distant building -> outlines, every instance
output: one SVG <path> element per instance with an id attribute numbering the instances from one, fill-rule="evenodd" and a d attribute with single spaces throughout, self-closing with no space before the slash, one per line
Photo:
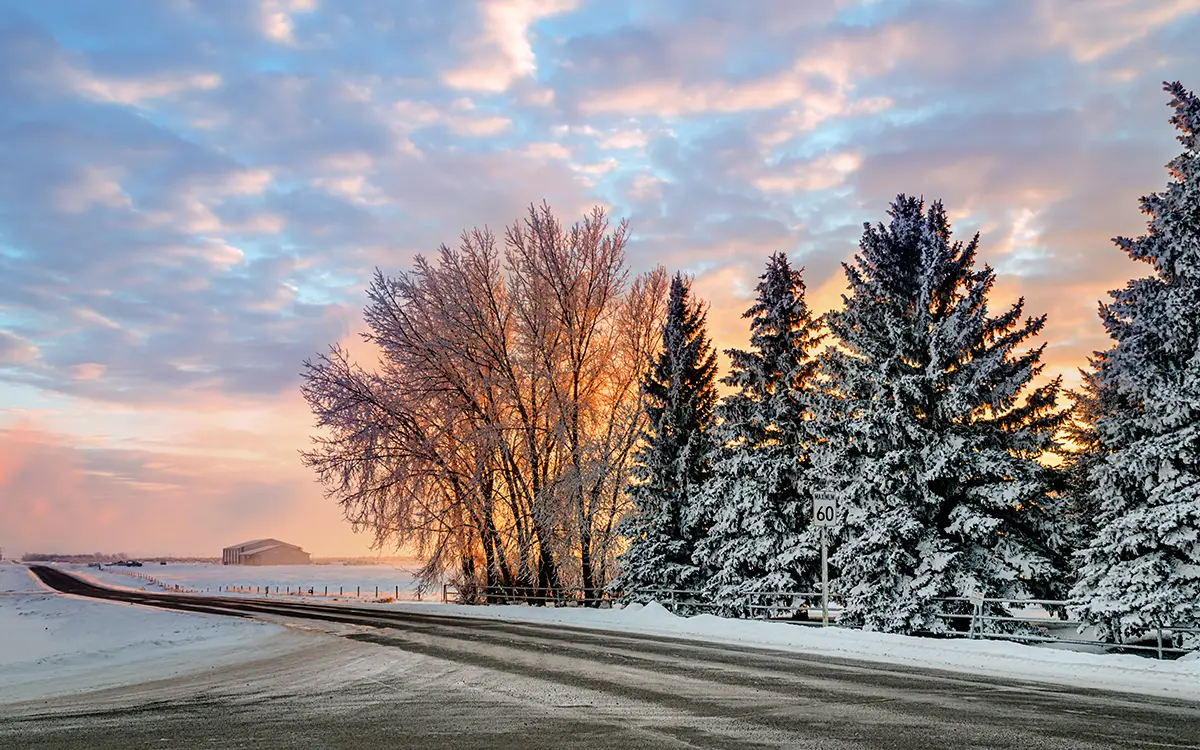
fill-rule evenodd
<path id="1" fill-rule="evenodd" d="M 311 555 L 298 546 L 270 538 L 249 541 L 223 549 L 222 564 L 231 565 L 304 565 L 311 564 Z"/>

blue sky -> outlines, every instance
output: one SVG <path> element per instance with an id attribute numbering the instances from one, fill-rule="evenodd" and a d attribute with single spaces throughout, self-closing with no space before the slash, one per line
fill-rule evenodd
<path id="1" fill-rule="evenodd" d="M 1025 295 L 1030 313 L 1048 313 L 1049 373 L 1071 375 L 1104 340 L 1094 309 L 1104 292 L 1143 272 L 1112 247 L 1111 237 L 1143 231 L 1136 198 L 1165 184 L 1164 164 L 1177 152 L 1161 81 L 1200 86 L 1200 12 L 1193 0 L 1015 0 L 942 2 L 657 0 L 637 3 L 572 1 L 156 0 L 21 2 L 0 2 L 0 516 L 0 546 L 213 553 L 231 538 L 284 535 L 322 555 L 363 550 L 295 457 L 308 438 L 308 416 L 296 391 L 301 360 L 333 341 L 353 341 L 370 269 L 398 270 L 474 225 L 504 226 L 543 198 L 569 218 L 599 203 L 632 223 L 631 263 L 639 269 L 658 263 L 695 273 L 719 343 L 736 346 L 746 338 L 739 315 L 766 255 L 782 249 L 803 266 L 817 308 L 834 306 L 842 287 L 839 264 L 853 254 L 863 221 L 883 220 L 888 201 L 901 191 L 944 200 L 960 234 L 982 231 L 982 257 L 999 269 L 998 301 Z"/>

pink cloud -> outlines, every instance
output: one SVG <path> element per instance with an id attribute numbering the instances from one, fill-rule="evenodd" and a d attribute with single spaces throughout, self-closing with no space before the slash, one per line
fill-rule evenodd
<path id="1" fill-rule="evenodd" d="M 300 464 L 294 448 L 302 446 L 301 433 L 286 431 L 286 411 L 278 411 L 282 424 L 259 432 L 227 428 L 196 431 L 182 441 L 198 453 L 180 452 L 181 445 L 161 450 L 87 446 L 71 437 L 44 432 L 28 422 L 0 431 L 0 542 L 8 550 L 37 551 L 103 551 L 147 555 L 167 554 L 217 556 L 222 546 L 242 538 L 275 536 L 292 540 L 318 555 L 369 554 L 369 539 L 355 536 L 341 519 L 340 510 L 325 498 Z M 265 452 L 277 459 L 269 464 L 257 459 Z M 278 448 L 285 443 L 295 447 L 285 453 Z"/>
<path id="2" fill-rule="evenodd" d="M 531 75 L 536 69 L 536 59 L 529 40 L 530 28 L 536 21 L 572 9 L 576 4 L 575 0 L 494 0 L 481 5 L 482 27 L 479 33 L 468 45 L 469 54 L 462 64 L 443 73 L 443 80 L 453 88 L 489 92 L 505 91 L 516 79 Z"/>

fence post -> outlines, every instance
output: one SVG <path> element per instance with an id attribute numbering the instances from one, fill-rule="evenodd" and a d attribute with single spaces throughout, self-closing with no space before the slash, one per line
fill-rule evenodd
<path id="1" fill-rule="evenodd" d="M 375 587 L 375 598 L 378 599 L 379 597 L 379 589 L 377 584 Z"/>
<path id="2" fill-rule="evenodd" d="M 361 598 L 361 588 L 360 586 L 356 586 L 356 598 Z"/>
<path id="3" fill-rule="evenodd" d="M 1162 626 L 1160 622 L 1157 627 L 1157 658 L 1162 661 L 1163 658 L 1163 639 Z"/>
<path id="4" fill-rule="evenodd" d="M 445 583 L 443 583 L 442 592 L 442 602 L 447 604 L 448 600 L 448 595 L 447 591 L 448 585 Z"/>

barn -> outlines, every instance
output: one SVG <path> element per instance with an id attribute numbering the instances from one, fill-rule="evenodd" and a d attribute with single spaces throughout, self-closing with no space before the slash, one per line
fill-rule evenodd
<path id="1" fill-rule="evenodd" d="M 270 538 L 252 540 L 236 545 L 224 548 L 222 558 L 223 565 L 304 565 L 311 564 L 311 555 L 298 546 Z"/>

